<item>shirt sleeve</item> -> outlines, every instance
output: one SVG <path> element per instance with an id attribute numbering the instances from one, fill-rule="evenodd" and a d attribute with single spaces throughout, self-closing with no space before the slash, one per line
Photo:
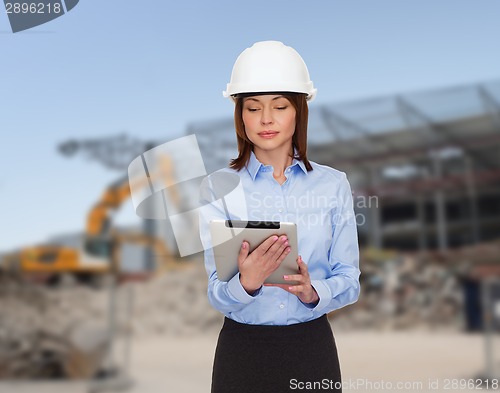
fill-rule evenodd
<path id="1" fill-rule="evenodd" d="M 352 193 L 350 185 L 344 172 L 341 180 L 337 197 L 337 207 L 333 210 L 332 215 L 333 234 L 332 243 L 329 252 L 329 263 L 331 271 L 331 276 L 325 279 L 311 280 L 311 284 L 319 295 L 319 302 L 311 309 L 316 312 L 327 313 L 353 303 L 357 301 L 360 292 L 359 275 L 360 277 L 359 262 L 359 251 L 356 218 L 354 213 Z"/>
<path id="2" fill-rule="evenodd" d="M 217 219 L 228 219 L 224 213 L 223 205 L 221 199 L 217 200 L 210 184 L 210 179 L 208 175 L 202 182 L 200 188 L 200 198 L 199 219 L 200 237 L 204 250 L 204 262 L 208 277 L 208 297 L 209 301 L 213 307 L 228 317 L 232 313 L 240 310 L 250 303 L 254 301 L 256 297 L 262 295 L 262 286 L 257 292 L 252 295 L 248 294 L 241 284 L 238 272 L 227 283 L 218 279 L 216 268 L 209 227 L 210 220 Z"/>

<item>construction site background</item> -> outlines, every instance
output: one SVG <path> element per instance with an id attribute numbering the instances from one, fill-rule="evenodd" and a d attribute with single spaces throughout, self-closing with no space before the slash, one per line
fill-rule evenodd
<path id="1" fill-rule="evenodd" d="M 500 83 L 489 82 L 441 91 L 431 91 L 345 104 L 318 106 L 311 113 L 310 159 L 344 170 L 353 186 L 354 196 L 377 196 L 377 204 L 354 207 L 364 220 L 358 227 L 361 249 L 361 294 L 357 303 L 329 314 L 339 347 L 344 375 L 359 378 L 388 378 L 396 382 L 425 382 L 428 391 L 446 390 L 446 380 L 468 381 L 464 389 L 474 390 L 479 385 L 493 382 L 500 373 L 499 360 L 500 292 L 495 277 L 499 276 L 500 236 L 498 128 L 498 112 L 492 104 L 500 101 Z M 224 317 L 208 305 L 206 274 L 201 253 L 185 258 L 177 258 L 170 226 L 147 220 L 132 232 L 119 227 L 110 219 L 130 195 L 122 180 L 107 187 L 101 200 L 92 206 L 87 229 L 83 231 L 84 247 L 78 251 L 102 251 L 110 267 L 98 272 L 109 279 L 83 282 L 70 278 L 61 263 L 61 278 L 52 284 L 32 271 L 6 269 L 0 280 L 0 379 L 6 382 L 0 388 L 35 389 L 34 385 L 21 385 L 11 381 L 80 381 L 70 389 L 130 388 L 139 391 L 160 391 L 165 384 L 175 391 L 208 391 L 214 345 Z M 231 119 L 190 125 L 186 133 L 195 133 L 208 171 L 219 168 L 235 150 L 226 144 L 234 137 Z M 128 164 L 137 150 L 144 152 L 159 143 L 133 141 L 134 150 L 127 139 L 102 141 L 75 141 L 60 146 L 64 153 L 81 151 L 110 166 L 116 166 L 113 157 Z M 171 195 L 169 200 L 186 212 L 190 197 Z M 449 109 L 444 112 L 424 104 L 430 99 Z M 4 256 L 15 268 L 16 252 Z M 127 266 L 131 260 L 140 266 L 133 272 Z M 440 390 L 428 385 L 437 377 Z M 388 369 L 381 367 L 378 356 L 389 364 Z M 121 242 L 139 243 L 126 248 Z M 72 257 L 79 270 L 76 252 Z M 189 374 L 198 375 L 186 383 Z M 50 261 L 40 256 L 38 263 Z M 175 167 L 168 175 L 175 177 Z"/>

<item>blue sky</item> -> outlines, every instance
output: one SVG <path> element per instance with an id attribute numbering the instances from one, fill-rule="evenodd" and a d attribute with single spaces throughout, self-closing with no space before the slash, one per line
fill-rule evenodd
<path id="1" fill-rule="evenodd" d="M 79 157 L 68 159 L 56 153 L 56 144 L 71 138 L 81 139 L 108 136 L 124 132 L 145 140 L 168 141 L 184 133 L 187 123 L 232 116 L 232 104 L 222 96 L 236 56 L 253 42 L 270 39 L 279 40 L 297 49 L 306 62 L 319 95 L 313 105 L 496 79 L 500 78 L 500 53 L 498 49 L 500 2 L 493 0 L 394 1 L 390 0 L 340 1 L 189 1 L 177 2 L 165 1 L 81 0 L 71 12 L 49 23 L 21 33 L 12 34 L 4 11 L 0 12 L 0 154 L 2 166 L 0 173 L 0 252 L 43 241 L 51 236 L 83 229 L 87 212 L 109 183 L 122 175 Z M 116 218 L 118 223 L 139 223 L 128 200 Z"/>

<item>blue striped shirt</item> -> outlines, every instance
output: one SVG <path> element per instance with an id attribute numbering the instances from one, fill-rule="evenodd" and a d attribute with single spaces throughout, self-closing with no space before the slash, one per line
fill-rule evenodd
<path id="1" fill-rule="evenodd" d="M 313 170 L 308 172 L 303 162 L 295 159 L 285 171 L 286 181 L 281 185 L 273 178 L 273 166 L 261 164 L 252 151 L 247 167 L 237 171 L 226 167 L 204 178 L 200 190 L 200 236 L 204 249 L 204 260 L 208 278 L 208 297 L 212 306 L 229 318 L 241 323 L 265 325 L 285 325 L 309 321 L 329 312 L 355 302 L 358 298 L 360 290 L 359 279 L 359 252 L 356 222 L 350 185 L 344 172 L 310 161 Z M 264 286 L 250 296 L 241 285 L 238 273 L 227 282 L 218 280 L 208 223 L 213 219 L 228 219 L 293 222 L 297 223 L 298 253 L 307 265 L 312 285 L 320 297 L 317 305 L 305 304 L 296 296 L 278 287 Z M 238 176 L 244 195 L 236 204 L 237 208 L 227 208 L 216 194 L 212 180 L 215 174 L 233 174 Z"/>

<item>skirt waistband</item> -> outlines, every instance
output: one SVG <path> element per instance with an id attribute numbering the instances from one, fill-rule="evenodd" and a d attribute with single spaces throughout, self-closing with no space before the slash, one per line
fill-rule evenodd
<path id="1" fill-rule="evenodd" d="M 281 337 L 286 336 L 288 337 L 307 333 L 309 334 L 314 331 L 326 329 L 331 335 L 331 328 L 326 314 L 314 320 L 288 325 L 258 325 L 241 323 L 233 320 L 225 316 L 222 332 L 229 333 L 235 332 L 244 333 L 254 336 L 264 335 L 268 337 L 277 336 Z"/>

